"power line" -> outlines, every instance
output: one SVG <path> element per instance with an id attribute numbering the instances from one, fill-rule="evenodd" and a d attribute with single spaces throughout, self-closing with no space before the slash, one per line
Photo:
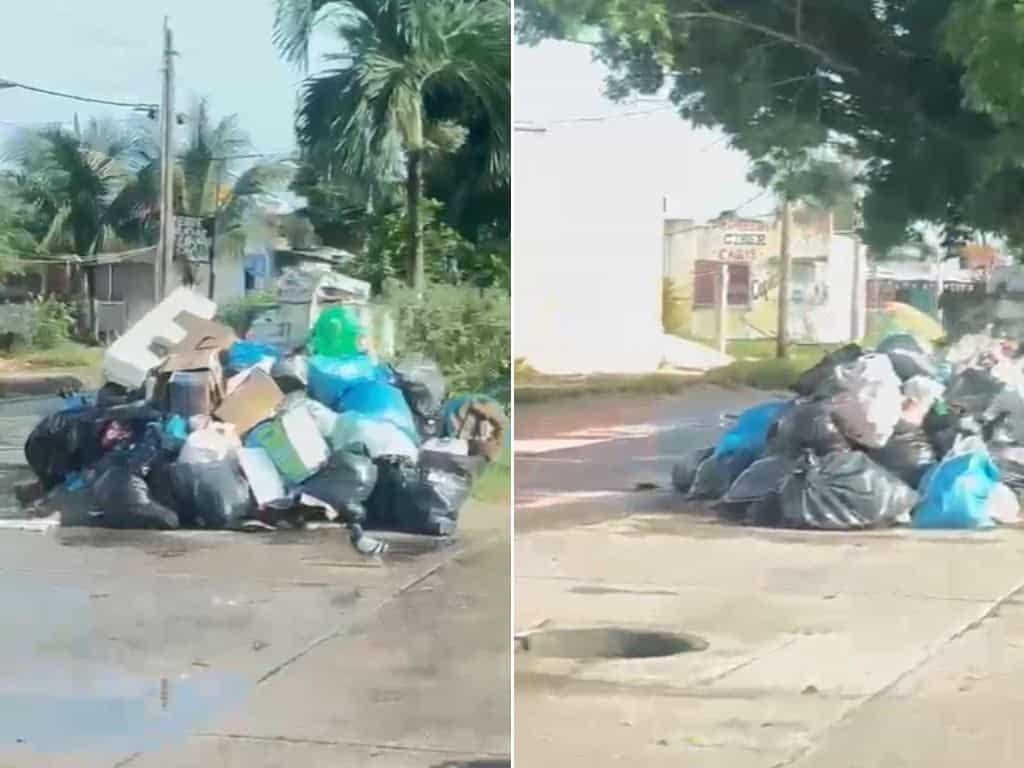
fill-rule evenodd
<path id="1" fill-rule="evenodd" d="M 38 87 L 6 79 L 0 77 L 0 88 L 18 88 L 32 92 L 83 102 L 146 110 L 159 108 L 158 104 L 146 102 L 128 102 L 90 97 Z"/>
<path id="2" fill-rule="evenodd" d="M 577 117 L 548 121 L 546 125 L 559 125 L 581 123 L 593 123 L 604 122 L 617 119 L 645 115 L 672 110 L 675 108 L 675 104 L 671 104 L 644 110 L 635 110 L 617 113 L 612 113 L 604 115 L 589 116 Z"/>

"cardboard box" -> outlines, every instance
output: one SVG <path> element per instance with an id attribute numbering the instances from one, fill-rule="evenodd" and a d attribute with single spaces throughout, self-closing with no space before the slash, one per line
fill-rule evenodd
<path id="1" fill-rule="evenodd" d="M 284 399 L 284 394 L 270 376 L 265 372 L 257 368 L 252 370 L 243 382 L 232 392 L 224 397 L 219 407 L 214 411 L 214 415 L 220 420 L 234 425 L 239 435 L 243 437 L 256 425 L 273 417 Z"/>

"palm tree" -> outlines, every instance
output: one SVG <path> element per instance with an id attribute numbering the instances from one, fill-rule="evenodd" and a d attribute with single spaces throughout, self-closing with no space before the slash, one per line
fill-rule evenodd
<path id="1" fill-rule="evenodd" d="M 248 134 L 240 127 L 238 115 L 230 115 L 214 121 L 206 99 L 199 99 L 184 117 L 187 133 L 183 145 L 178 149 L 175 173 L 175 209 L 178 214 L 195 218 L 214 219 L 219 248 L 234 256 L 241 255 L 248 236 L 265 223 L 264 209 L 288 183 L 294 174 L 294 166 L 286 160 L 262 159 L 239 171 L 251 158 L 252 146 Z M 147 242 L 154 242 L 158 235 L 160 162 L 155 141 L 147 143 L 147 160 L 114 203 L 120 232 L 135 233 Z"/>
<path id="2" fill-rule="evenodd" d="M 7 274 L 16 274 L 21 272 L 20 258 L 35 253 L 39 246 L 30 230 L 32 210 L 19 199 L 13 186 L 7 178 L 0 176 L 0 281 Z"/>
<path id="3" fill-rule="evenodd" d="M 423 101 L 432 88 L 450 87 L 470 95 L 488 115 L 497 147 L 507 148 L 510 105 L 510 7 L 505 0 L 277 0 L 274 39 L 285 59 L 308 68 L 309 43 L 317 23 L 331 22 L 341 40 L 342 52 L 327 55 L 328 70 L 306 80 L 301 97 L 297 129 L 300 143 L 307 150 L 325 146 L 345 173 L 387 179 L 399 175 L 403 160 L 410 257 L 409 280 L 420 293 L 425 280 L 420 204 L 423 194 L 423 161 L 430 150 L 450 150 L 466 137 L 450 124 L 431 123 Z M 503 162 L 501 150 L 492 159 L 496 168 Z"/>
<path id="4" fill-rule="evenodd" d="M 145 160 L 145 137 L 138 125 L 91 120 L 83 130 L 76 121 L 72 130 L 59 127 L 38 131 L 25 131 L 15 135 L 3 157 L 14 167 L 8 177 L 14 194 L 22 203 L 31 207 L 43 228 L 36 232 L 40 251 L 47 253 L 70 250 L 81 258 L 92 255 L 118 240 L 114 227 L 114 202 L 131 182 Z"/>

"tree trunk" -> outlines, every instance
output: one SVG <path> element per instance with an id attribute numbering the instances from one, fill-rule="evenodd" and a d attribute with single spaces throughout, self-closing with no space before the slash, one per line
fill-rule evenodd
<path id="1" fill-rule="evenodd" d="M 422 193 L 421 165 L 422 151 L 418 149 L 409 149 L 407 153 L 407 178 L 406 182 L 407 210 L 409 229 L 409 281 L 418 296 L 422 296 L 425 283 L 425 272 L 422 224 L 420 217 L 420 205 Z"/>
<path id="2" fill-rule="evenodd" d="M 792 266 L 792 257 L 790 247 L 790 232 L 791 204 L 789 200 L 783 202 L 780 244 L 780 270 L 777 333 L 777 345 L 776 356 L 779 360 L 788 358 L 789 350 L 789 314 L 790 282 Z"/>

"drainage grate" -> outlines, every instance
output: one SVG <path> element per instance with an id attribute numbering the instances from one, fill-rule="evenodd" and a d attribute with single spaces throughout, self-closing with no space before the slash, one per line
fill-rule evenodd
<path id="1" fill-rule="evenodd" d="M 618 628 L 584 628 L 580 629 L 559 629 L 541 630 L 521 636 L 518 640 L 518 650 L 536 656 L 555 658 L 580 659 L 588 658 L 625 659 L 659 658 L 690 652 L 703 651 L 709 644 L 701 638 L 677 633 L 640 631 Z"/>

